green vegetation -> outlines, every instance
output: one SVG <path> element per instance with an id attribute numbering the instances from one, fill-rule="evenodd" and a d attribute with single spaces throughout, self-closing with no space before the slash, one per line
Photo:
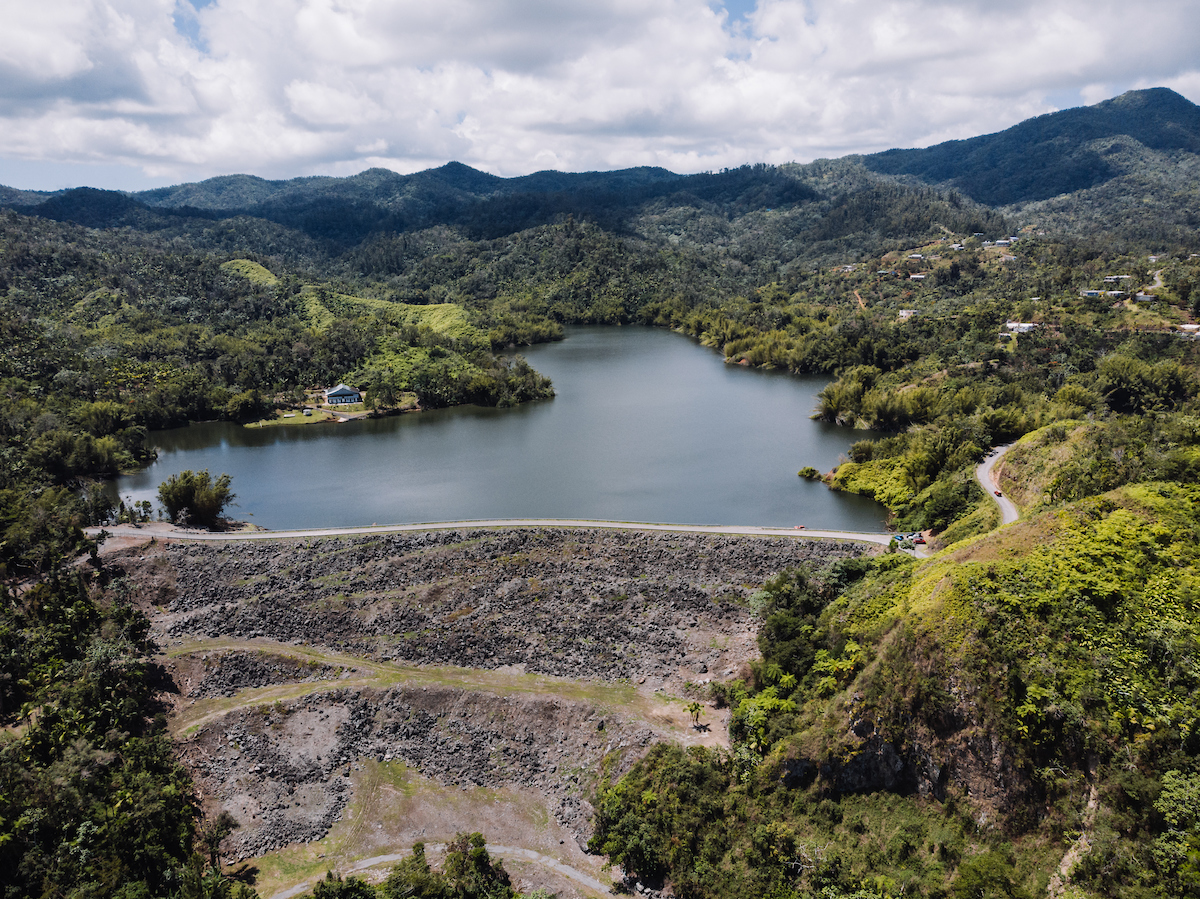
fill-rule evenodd
<path id="1" fill-rule="evenodd" d="M 434 871 L 426 860 L 424 843 L 415 844 L 409 856 L 396 865 L 377 888 L 358 878 L 344 879 L 330 871 L 308 896 L 312 899 L 430 899 L 521 899 L 525 895 L 514 890 L 501 862 L 491 860 L 483 837 L 480 833 L 460 834 L 449 844 L 442 872 Z M 530 895 L 530 899 L 553 899 L 552 895 L 540 890 Z"/>
<path id="2" fill-rule="evenodd" d="M 184 470 L 178 474 L 169 476 L 158 488 L 158 496 L 172 523 L 186 525 L 197 525 L 211 529 L 217 527 L 224 509 L 236 498 L 230 489 L 231 477 L 224 473 L 214 480 L 207 470 L 199 472 Z"/>
<path id="3" fill-rule="evenodd" d="M 63 576 L 0 597 L 0 719 L 11 728 L 0 737 L 0 884 L 4 896 L 164 896 L 174 894 L 190 870 L 197 802 L 188 776 L 176 760 L 161 715 L 155 717 L 156 671 L 147 658 L 152 651 L 146 618 L 123 601 L 123 582 L 100 577 L 90 587 L 83 578 Z"/>
<path id="4" fill-rule="evenodd" d="M 594 847 L 642 878 L 668 880 L 681 897 L 1035 896 L 1058 877 L 1075 896 L 1200 896 L 1200 728 L 1196 548 L 1200 543 L 1200 342 L 1180 329 L 1200 317 L 1195 157 L 1200 146 L 1200 110 L 1170 91 L 1144 91 L 955 145 L 782 167 L 754 166 L 684 177 L 657 169 L 500 179 L 455 164 L 405 177 L 376 169 L 351 178 L 272 183 L 239 175 L 131 196 L 85 188 L 44 197 L 9 191 L 12 202 L 42 202 L 0 212 L 0 556 L 4 576 L 0 822 L 0 881 L 7 895 L 247 896 L 211 867 L 220 820 L 197 829 L 195 798 L 156 721 L 144 618 L 122 603 L 120 580 L 79 581 L 63 565 L 90 548 L 83 526 L 148 516 L 150 509 L 114 507 L 101 482 L 151 459 L 148 431 L 216 417 L 249 423 L 300 403 L 315 384 L 353 383 L 375 414 L 468 402 L 504 406 L 553 396 L 551 385 L 510 349 L 561 337 L 568 323 L 640 323 L 681 330 L 736 363 L 828 375 L 816 415 L 828 423 L 871 429 L 828 481 L 887 504 L 899 529 L 935 531 L 941 554 L 919 563 L 901 553 L 773 578 L 753 600 L 764 616 L 751 676 L 712 688 L 732 709 L 730 753 L 663 745 L 598 793 Z M 415 851 L 380 888 L 331 875 L 313 895 L 511 895 L 475 836 L 458 841 L 440 875 Z M 163 484 L 167 511 L 213 522 L 232 495 L 205 472 Z M 998 473 L 1024 518 L 1003 530 L 971 473 L 991 447 L 1017 441 Z"/>
<path id="5" fill-rule="evenodd" d="M 1200 781 L 1200 714 L 1194 658 L 1200 635 L 1195 596 L 1200 557 L 1200 491 L 1191 486 L 1148 482 L 1038 516 L 921 565 L 897 554 L 837 565 L 824 572 L 790 572 L 767 584 L 760 652 L 751 680 L 720 685 L 720 696 L 733 707 L 732 754 L 660 746 L 626 776 L 600 790 L 594 846 L 644 877 L 666 877 L 687 897 L 845 895 L 861 889 L 875 895 L 1039 895 L 1076 834 L 1086 827 L 1091 845 L 1072 875 L 1076 886 L 1092 896 L 1195 896 L 1197 819 L 1191 792 Z"/>

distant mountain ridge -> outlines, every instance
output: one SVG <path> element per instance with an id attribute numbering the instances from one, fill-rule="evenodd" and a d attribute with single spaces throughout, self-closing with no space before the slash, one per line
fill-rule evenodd
<path id="1" fill-rule="evenodd" d="M 1100 139 L 1128 136 L 1154 151 L 1180 150 L 1200 155 L 1200 107 L 1166 87 L 1132 91 L 1092 106 L 1075 108 L 1039 116 L 1000 132 L 964 140 L 949 141 L 924 149 L 894 149 L 862 158 L 866 167 L 880 174 L 911 176 L 930 186 L 954 189 L 979 202 L 994 207 L 1047 199 L 1096 186 L 1122 173 L 1102 152 L 1088 145 Z"/>
<path id="2" fill-rule="evenodd" d="M 459 162 L 450 162 L 440 167 L 406 175 L 382 168 L 373 168 L 349 177 L 313 176 L 273 182 L 250 175 L 231 175 L 135 193 L 130 195 L 150 207 L 173 208 L 184 206 L 217 211 L 243 211 L 262 206 L 295 205 L 316 194 L 343 199 L 369 200 L 391 206 L 404 197 L 416 195 L 455 195 L 459 198 L 481 198 L 504 194 L 613 190 L 618 188 L 672 182 L 686 177 L 661 168 L 642 167 L 606 172 L 567 173 L 554 171 L 542 171 L 523 176 L 505 178 L 479 171 Z"/>
<path id="3" fill-rule="evenodd" d="M 976 229 L 1006 228 L 999 216 L 1068 232 L 1120 235 L 1144 241 L 1195 243 L 1200 212 L 1200 107 L 1167 88 L 1131 91 L 1100 104 L 1041 115 L 1000 132 L 919 149 L 895 149 L 876 154 L 787 166 L 750 165 L 718 172 L 682 175 L 657 167 L 578 173 L 543 171 L 512 178 L 498 177 L 456 162 L 407 175 L 376 167 L 348 177 L 316 176 L 273 181 L 241 173 L 129 194 L 88 188 L 46 193 L 0 187 L 0 203 L 23 212 L 92 227 L 126 226 L 151 230 L 175 226 L 183 219 L 257 219 L 320 242 L 336 255 L 378 235 L 408 233 L 446 225 L 470 240 L 493 239 L 572 216 L 611 231 L 654 241 L 680 242 L 699 250 L 733 246 L 766 227 L 773 242 L 790 245 L 790 259 L 849 251 L 852 246 L 913 236 L 952 218 Z"/>

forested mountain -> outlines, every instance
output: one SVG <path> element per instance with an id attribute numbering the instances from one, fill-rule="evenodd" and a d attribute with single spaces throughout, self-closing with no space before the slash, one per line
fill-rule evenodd
<path id="1" fill-rule="evenodd" d="M 504 179 L 455 163 L 408 175 L 375 168 L 347 178 L 309 177 L 276 182 L 238 174 L 127 195 L 84 188 L 47 194 L 0 187 L 0 203 L 37 215 L 97 227 L 128 226 L 150 231 L 183 230 L 194 238 L 203 222 L 224 221 L 240 231 L 237 246 L 258 252 L 335 258 L 383 235 L 417 233 L 444 226 L 466 240 L 491 240 L 573 216 L 625 237 L 714 251 L 751 245 L 755 260 L 770 258 L 783 267 L 875 252 L 888 237 L 934 234 L 938 226 L 995 237 L 1012 225 L 1115 237 L 1142 246 L 1193 241 L 1200 155 L 1200 108 L 1166 88 L 1130 92 L 1100 104 L 1040 116 L 998 133 L 916 149 L 777 167 L 758 165 L 686 176 L 648 167 L 609 172 L 567 173 L 547 171 Z"/>
<path id="2" fill-rule="evenodd" d="M 993 207 L 1042 200 L 1095 187 L 1126 172 L 1110 150 L 1097 144 L 1124 136 L 1153 151 L 1200 154 L 1200 108 L 1166 88 L 1132 91 L 1094 106 L 1077 108 L 1039 116 L 998 133 L 943 143 L 926 149 L 892 150 L 862 158 L 867 168 L 882 174 L 911 176 L 926 184 L 954 189 L 979 202 Z"/>
<path id="3" fill-rule="evenodd" d="M 1200 345 L 1199 110 L 1170 91 L 1152 90 L 1032 120 L 1002 133 L 921 150 L 684 176 L 658 169 L 498 178 L 455 163 L 405 177 L 387 171 L 273 182 L 238 174 L 134 195 L 83 188 L 49 194 L 0 189 L 0 222 L 0 726 L 0 883 L 10 895 L 224 896 L 236 891 L 191 850 L 204 839 L 187 775 L 173 764 L 156 710 L 145 620 L 129 608 L 118 571 L 77 577 L 78 557 L 96 547 L 81 528 L 143 513 L 112 506 L 102 482 L 153 457 L 149 431 L 199 419 L 258 420 L 297 405 L 311 384 L 355 383 L 378 413 L 465 403 L 508 405 L 551 397 L 553 388 L 515 353 L 519 346 L 560 338 L 570 323 L 642 323 L 686 332 L 734 363 L 826 374 L 817 417 L 869 430 L 834 473 L 803 472 L 885 504 L 902 531 L 922 530 L 939 556 L 924 563 L 893 553 L 820 571 L 784 572 L 753 597 L 762 655 L 695 696 L 731 706 L 730 752 L 660 748 L 597 794 L 595 850 L 690 899 L 898 896 L 1200 896 L 1200 556 Z M 993 446 L 1014 441 L 1002 482 L 1023 509 L 1020 526 L 1002 529 L 972 472 Z"/>

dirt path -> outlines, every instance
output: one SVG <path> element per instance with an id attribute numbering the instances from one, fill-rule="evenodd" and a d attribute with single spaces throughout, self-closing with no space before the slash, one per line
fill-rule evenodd
<path id="1" fill-rule="evenodd" d="M 1088 832 L 1094 821 L 1099 806 L 1097 786 L 1093 783 L 1090 788 L 1089 795 L 1084 815 L 1083 830 L 1079 837 L 1068 849 L 1055 872 L 1051 877 L 1046 894 L 1053 899 L 1062 895 L 1070 882 L 1071 871 L 1090 848 Z"/>
<path id="2" fill-rule="evenodd" d="M 859 306 L 860 310 L 866 311 L 866 305 L 858 290 L 853 291 Z"/>
<path id="3" fill-rule="evenodd" d="M 611 886 L 574 867 L 567 865 L 556 859 L 528 849 L 490 844 L 486 847 L 490 855 L 503 861 L 516 858 L 533 863 L 568 878 L 589 891 L 601 896 L 612 895 Z M 407 857 L 408 853 L 393 853 L 360 860 L 349 867 L 345 874 L 360 874 L 371 869 L 392 866 Z M 304 883 L 274 894 L 270 899 L 291 899 L 311 888 L 313 883 Z M 445 844 L 430 844 L 425 846 L 427 855 L 436 856 L 444 854 L 447 848 Z"/>

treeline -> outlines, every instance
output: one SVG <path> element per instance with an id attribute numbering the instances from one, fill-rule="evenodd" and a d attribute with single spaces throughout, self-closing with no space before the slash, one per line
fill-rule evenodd
<path id="1" fill-rule="evenodd" d="M 153 651 L 147 619 L 127 602 L 124 582 L 108 574 L 89 583 L 80 575 L 58 575 L 20 591 L 5 589 L 0 597 L 0 720 L 8 728 L 0 744 L 0 887 L 6 897 L 41 895 L 147 897 L 187 895 L 184 884 L 200 875 L 190 867 L 199 806 L 188 775 L 175 758 L 162 714 L 156 714 L 155 696 L 162 687 L 162 673 L 148 660 Z"/>

